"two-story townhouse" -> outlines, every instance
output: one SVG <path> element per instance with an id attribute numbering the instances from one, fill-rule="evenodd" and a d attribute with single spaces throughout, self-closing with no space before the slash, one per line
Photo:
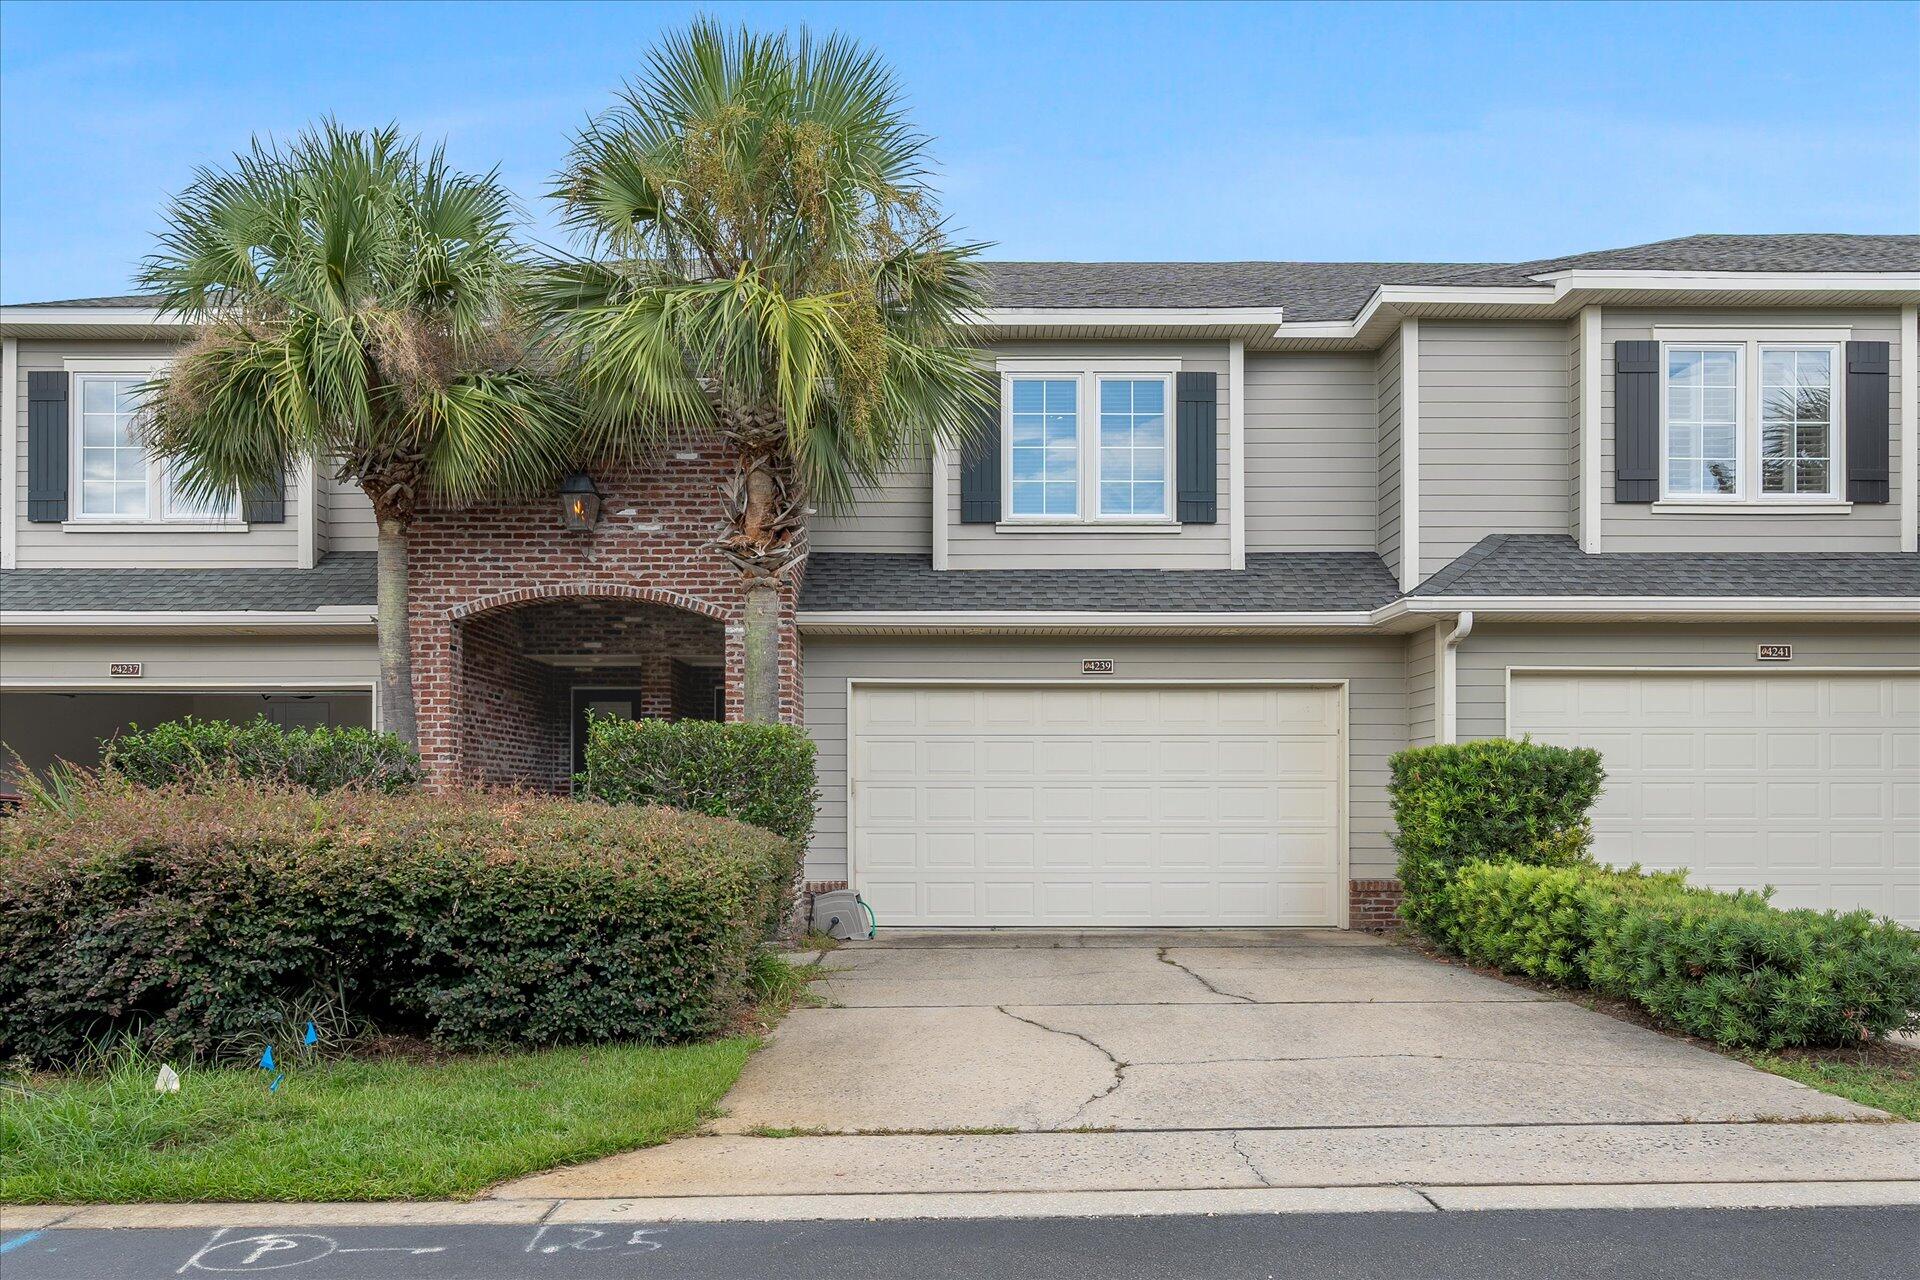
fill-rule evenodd
<path id="1" fill-rule="evenodd" d="M 1789 905 L 1866 906 L 1920 926 L 1920 433 L 1916 427 L 1920 236 L 1706 236 L 1525 264 L 995 263 L 977 337 L 1000 385 L 997 411 L 964 449 L 907 461 L 849 517 L 816 519 L 805 579 L 784 604 L 783 710 L 819 743 L 822 795 L 806 876 L 816 886 L 852 883 L 891 925 L 1373 925 L 1394 903 L 1387 759 L 1405 746 L 1509 734 L 1600 747 L 1610 779 L 1596 819 L 1602 857 L 1690 869 L 1713 886 L 1774 885 Z M 0 317 L 15 445 L 7 450 L 0 705 L 7 743 L 37 765 L 129 720 L 264 709 L 291 722 L 365 722 L 374 673 L 370 520 L 363 497 L 307 469 L 223 512 L 180 511 L 128 428 L 134 387 L 184 334 L 136 297 L 5 308 Z M 740 677 L 739 589 L 710 547 L 718 459 L 698 448 L 593 478 L 603 501 L 591 531 L 568 532 L 558 502 L 430 512 L 414 538 L 411 626 L 423 751 L 439 776 L 564 787 L 586 709 L 678 717 L 726 715 Z"/>

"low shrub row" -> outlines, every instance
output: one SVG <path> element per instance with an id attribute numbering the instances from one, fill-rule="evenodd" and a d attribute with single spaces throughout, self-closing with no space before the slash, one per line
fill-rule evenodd
<path id="1" fill-rule="evenodd" d="M 1859 1044 L 1898 1030 L 1920 1029 L 1920 936 L 1864 911 L 1845 913 L 1774 909 L 1760 893 L 1720 893 L 1686 886 L 1682 873 L 1643 874 L 1588 865 L 1547 867 L 1482 861 L 1464 865 L 1427 903 L 1432 937 L 1468 958 L 1510 972 L 1631 999 L 1666 1025 L 1728 1047 L 1765 1048 Z"/>
<path id="2" fill-rule="evenodd" d="M 0 825 L 0 1057 L 55 1064 L 126 1032 L 157 1053 L 204 1055 L 257 1053 L 260 1037 L 284 1025 L 290 1008 L 325 997 L 384 1028 L 421 1033 L 446 1046 L 688 1040 L 718 1030 L 742 1001 L 750 962 L 792 874 L 792 842 L 735 821 L 660 809 L 464 791 L 311 791 L 279 782 L 213 777 L 144 788 L 107 772 Z"/>
<path id="3" fill-rule="evenodd" d="M 635 720 L 595 717 L 590 721 L 582 786 L 584 794 L 613 803 L 658 804 L 681 810 L 735 818 L 774 832 L 799 845 L 805 845 L 815 817 L 815 745 L 803 730 L 791 725 L 732 722 Z"/>
<path id="4" fill-rule="evenodd" d="M 417 786 L 425 776 L 419 754 L 399 736 L 356 727 L 284 728 L 262 717 L 246 724 L 189 717 L 143 729 L 136 728 L 102 741 L 102 767 L 140 785 L 198 784 L 236 777 L 280 782 L 317 791 L 356 788 L 392 793 Z"/>
<path id="5" fill-rule="evenodd" d="M 1920 1026 L 1920 936 L 1864 911 L 1849 914 L 1775 909 L 1761 893 L 1724 894 L 1686 886 L 1684 874 L 1607 869 L 1591 861 L 1588 813 L 1604 778 L 1598 753 L 1520 741 L 1496 740 L 1413 749 L 1393 757 L 1391 787 L 1403 886 L 1402 918 L 1438 943 L 1474 961 L 1509 972 L 1633 1000 L 1665 1024 L 1726 1046 L 1771 1048 L 1849 1044 Z"/>

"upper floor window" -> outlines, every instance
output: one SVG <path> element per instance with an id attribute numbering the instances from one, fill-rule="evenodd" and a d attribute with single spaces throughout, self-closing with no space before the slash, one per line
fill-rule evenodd
<path id="1" fill-rule="evenodd" d="M 237 494 L 220 501 L 195 500 L 181 490 L 171 469 L 150 455 L 138 438 L 137 427 L 142 410 L 141 389 L 149 377 L 145 374 L 75 373 L 74 456 L 78 464 L 76 519 L 86 521 L 139 522 L 155 520 L 194 521 L 225 521 L 238 519 Z"/>
<path id="2" fill-rule="evenodd" d="M 1834 500 L 1839 492 L 1835 371 L 1839 366 L 1839 347 L 1831 342 L 1807 343 L 1754 339 L 1722 342 L 1672 342 L 1664 345 L 1663 497 L 1670 500 L 1751 501 L 1806 499 Z"/>
<path id="3" fill-rule="evenodd" d="M 1056 361 L 1002 366 L 1006 446 L 1004 460 L 1009 522 L 1061 523 L 1065 522 L 1170 523 L 1173 369 L 1109 367 L 1068 368 Z"/>

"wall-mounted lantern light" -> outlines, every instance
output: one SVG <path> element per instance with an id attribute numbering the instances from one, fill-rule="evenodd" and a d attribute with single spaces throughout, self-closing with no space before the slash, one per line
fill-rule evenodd
<path id="1" fill-rule="evenodd" d="M 577 532 L 590 532 L 597 522 L 600 512 L 601 496 L 590 476 L 583 472 L 574 472 L 561 481 L 560 492 L 563 518 L 566 530 Z"/>

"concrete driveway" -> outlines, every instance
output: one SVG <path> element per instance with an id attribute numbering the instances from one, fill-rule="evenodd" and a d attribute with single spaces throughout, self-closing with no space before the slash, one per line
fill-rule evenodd
<path id="1" fill-rule="evenodd" d="M 748 1066 L 710 1135 L 521 1181 L 502 1196 L 777 1196 L 1266 1190 L 1284 1188 L 1609 1184 L 1920 1179 L 1920 1145 L 1878 1113 L 1651 1031 L 1358 934 L 1326 931 L 901 933 L 829 953 L 818 991 L 832 1007 L 795 1011 Z"/>

